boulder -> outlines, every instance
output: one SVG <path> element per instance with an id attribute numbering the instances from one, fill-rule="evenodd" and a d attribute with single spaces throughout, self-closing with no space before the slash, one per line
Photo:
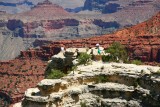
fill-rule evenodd
<path id="1" fill-rule="evenodd" d="M 58 92 L 60 90 L 61 86 L 62 80 L 58 79 L 54 80 L 49 79 L 45 79 L 43 80 L 39 83 L 38 84 L 37 86 L 40 91 L 40 93 L 42 96 L 46 96 L 54 92 Z"/>

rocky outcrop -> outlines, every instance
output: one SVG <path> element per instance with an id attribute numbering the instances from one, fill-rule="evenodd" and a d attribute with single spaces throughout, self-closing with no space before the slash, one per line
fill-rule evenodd
<path id="1" fill-rule="evenodd" d="M 45 76 L 47 77 L 48 74 L 51 74 L 49 73 L 53 70 L 51 69 L 56 69 L 64 71 L 62 72 L 66 74 L 67 74 L 68 70 L 72 69 L 72 67 L 77 65 L 78 63 L 77 59 L 76 58 L 82 53 L 86 53 L 90 55 L 93 55 L 93 60 L 97 54 L 98 55 L 97 51 L 99 50 L 96 48 L 97 49 L 93 48 L 92 49 L 86 48 L 68 48 L 64 50 L 63 51 L 63 47 L 62 50 L 57 54 L 52 56 L 51 58 L 52 59 L 48 61 L 49 63 L 46 69 Z M 101 53 L 103 52 L 103 48 L 101 47 L 100 46 L 101 52 Z"/>
<path id="2" fill-rule="evenodd" d="M 84 4 L 83 10 L 97 11 L 102 13 L 106 13 L 104 14 L 108 13 L 112 13 L 116 12 L 120 10 L 120 5 L 115 3 L 111 3 L 109 2 L 114 0 L 99 0 L 101 1 L 93 0 L 86 0 Z"/>
<path id="3" fill-rule="evenodd" d="M 38 83 L 37 88 L 33 88 L 29 89 L 25 92 L 25 98 L 22 103 L 22 107 L 30 107 L 37 106 L 41 107 L 41 106 L 45 107 L 52 106 L 61 106 L 59 107 L 70 106 L 79 107 L 83 105 L 86 105 L 90 107 L 97 106 L 99 107 L 104 106 L 109 106 L 113 107 L 116 106 L 133 107 L 158 106 L 160 105 L 159 100 L 160 93 L 159 88 L 160 83 L 158 71 L 160 69 L 159 67 L 145 66 L 140 66 L 129 64 L 120 64 L 114 63 L 104 64 L 100 62 L 92 62 L 92 65 L 84 66 L 78 66 L 78 69 L 72 73 L 67 76 L 60 79 L 45 79 Z"/>
<path id="4" fill-rule="evenodd" d="M 150 19 L 150 20 L 136 26 L 134 26 L 131 28 L 124 29 L 114 33 L 114 34 L 107 35 L 98 37 L 82 39 L 72 40 L 67 40 L 55 41 L 51 43 L 49 42 L 43 42 L 44 44 L 49 43 L 50 43 L 50 45 L 46 45 L 36 49 L 31 49 L 27 51 L 22 51 L 21 53 L 22 58 L 25 58 L 30 59 L 34 62 L 38 57 L 42 59 L 48 60 L 52 56 L 60 51 L 60 47 L 63 46 L 67 47 L 65 48 L 73 47 L 77 47 L 75 48 L 82 47 L 87 47 L 91 48 L 95 46 L 98 42 L 101 46 L 105 47 L 105 49 L 109 47 L 109 45 L 115 41 L 119 41 L 122 44 L 126 46 L 130 53 L 131 58 L 135 58 L 140 59 L 144 61 L 155 61 L 159 62 L 160 57 L 159 56 L 159 42 L 160 38 L 159 33 L 159 15 L 157 14 L 158 15 L 152 18 L 154 19 Z M 8 66 L 2 67 L 1 68 L 0 67 L 1 71 L 5 71 L 5 69 L 8 69 L 7 73 L 6 72 L 4 73 L 2 72 L 4 82 L 8 76 L 14 73 L 12 67 L 13 69 L 12 65 L 8 65 L 8 63 L 9 62 L 3 62 L 4 65 L 4 63 Z M 121 102 L 129 104 L 131 104 L 124 100 L 122 100 L 116 99 L 115 102 L 121 101 Z M 103 101 L 107 103 L 113 100 L 107 99 Z M 40 42 L 44 40 L 37 40 L 36 43 L 42 43 Z M 30 73 L 26 75 L 31 76 L 32 74 L 32 72 L 28 72 Z M 148 84 L 147 89 L 152 89 L 152 87 L 150 88 Z M 150 27 L 153 31 L 152 32 L 148 31 L 150 30 Z M 20 71 L 20 76 L 22 76 L 22 75 Z M 14 74 L 14 76 L 17 76 L 17 74 Z M 148 102 L 152 101 L 149 97 L 150 101 L 148 101 Z M 26 70 L 25 67 L 22 69 Z M 16 63 L 16 61 L 12 61 L 15 63 Z M 39 71 L 39 69 L 35 69 L 38 71 Z M 156 90 L 153 90 L 153 94 L 154 92 Z M 23 75 L 24 78 L 27 76 L 25 75 L 24 77 Z M 17 67 L 18 68 L 19 68 L 18 64 Z M 9 70 L 10 72 L 9 74 L 8 72 Z M 39 76 L 41 75 L 37 75 L 35 76 Z M 34 78 L 36 77 L 32 77 L 30 78 Z M 23 89 L 24 90 L 25 90 L 24 86 Z M 138 33 L 135 32 L 138 31 Z M 22 60 L 21 64 L 23 62 Z M 155 78 L 154 75 L 153 78 Z M 2 25 L 3 27 L 3 22 Z M 6 88 L 9 89 L 11 88 Z M 142 29 L 142 33 L 141 31 Z"/>
<path id="5" fill-rule="evenodd" d="M 61 7 L 57 5 L 53 4 L 49 1 L 47 1 L 39 3 L 35 6 L 29 11 L 17 14 L 11 15 L 2 12 L 2 14 L 0 18 L 0 32 L 2 32 L 2 35 L 9 35 L 8 33 L 9 31 L 13 38 L 16 37 L 20 37 L 24 38 L 25 49 L 28 49 L 30 47 L 34 47 L 34 40 L 42 38 L 44 40 L 51 40 L 70 39 L 95 36 L 96 35 L 101 35 L 110 33 L 125 26 L 129 26 L 138 23 L 136 22 L 141 22 L 151 17 L 154 13 L 158 11 L 158 9 L 153 8 L 155 5 L 152 7 L 153 4 L 158 4 L 159 2 L 156 3 L 156 1 L 152 2 L 145 2 L 141 5 L 137 7 L 137 5 L 135 6 L 129 6 L 130 8 L 127 7 L 120 10 L 119 11 L 112 14 L 103 15 L 101 14 L 97 15 L 89 14 L 72 14 L 66 11 Z M 115 4 L 119 3 L 120 6 L 125 6 L 132 3 L 128 2 L 127 0 L 126 5 L 124 1 L 102 1 L 104 0 L 100 1 L 99 2 L 97 6 L 106 8 L 108 8 L 103 10 L 108 11 L 113 4 L 114 8 L 109 11 L 116 11 L 115 9 L 120 8 Z M 16 49 L 16 55 L 11 55 L 13 52 L 7 52 L 8 55 L 10 55 L 9 57 L 6 56 L 6 60 L 7 59 L 13 58 L 11 57 L 10 56 L 14 56 L 14 58 L 17 57 L 17 53 L 20 53 L 20 50 Z M 145 32 L 149 29 L 152 33 L 146 34 L 148 35 L 152 34 L 156 34 L 158 27 L 152 29 L 148 28 L 146 28 Z M 134 34 L 140 34 L 142 33 L 137 32 L 137 28 L 133 33 Z M 145 14 L 142 17 L 141 13 Z M 5 59 L 4 56 L 0 59 Z M 149 25 L 152 23 L 149 23 L 145 26 Z M 102 5 L 106 5 L 108 7 L 106 7 Z M 157 23 L 152 24 L 153 25 Z M 93 1 L 96 2 L 98 1 Z M 146 10 L 148 9 L 149 11 Z M 128 33 L 130 32 L 125 32 Z"/>
<path id="6" fill-rule="evenodd" d="M 39 49 L 40 48 L 36 49 L 30 49 L 26 51 L 21 51 L 21 53 L 20 57 L 25 58 L 35 59 L 39 58 L 43 60 L 49 60 L 49 58 L 50 58 L 54 55 L 60 52 L 60 47 L 55 45 L 53 46 L 43 46 Z"/>

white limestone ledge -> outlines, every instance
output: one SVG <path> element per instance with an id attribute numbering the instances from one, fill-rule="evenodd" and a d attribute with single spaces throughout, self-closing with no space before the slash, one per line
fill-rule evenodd
<path id="1" fill-rule="evenodd" d="M 126 100 L 131 100 L 129 103 L 131 103 L 132 105 L 132 94 L 136 92 L 144 97 L 150 95 L 152 91 L 153 92 L 158 95 L 160 92 L 159 88 L 160 84 L 160 77 L 159 75 L 155 75 L 160 68 L 160 67 L 156 67 L 143 65 L 138 66 L 133 64 L 108 63 L 96 62 L 92 62 L 92 64 L 91 65 L 83 66 L 85 65 L 78 66 L 77 70 L 60 79 L 45 79 L 38 83 L 37 88 L 32 88 L 28 89 L 25 93 L 25 101 L 37 102 L 42 102 L 46 103 L 51 102 L 62 101 L 61 105 L 66 104 L 64 103 L 68 102 L 68 105 L 79 104 L 81 104 L 80 103 L 79 99 L 83 100 L 82 96 L 87 94 L 88 93 L 94 96 L 100 96 L 98 97 L 102 98 L 102 100 L 104 103 L 112 101 L 110 99 L 106 100 L 106 98 L 103 98 L 105 95 L 102 95 L 104 90 L 107 91 L 105 92 L 111 91 L 116 93 L 115 96 L 119 96 L 119 98 L 122 92 L 124 95 L 123 97 L 127 99 L 122 100 L 118 100 L 118 101 L 123 102 L 123 101 L 128 103 L 128 101 Z M 93 101 L 97 98 L 95 97 L 95 98 L 90 101 Z M 109 94 L 105 96 L 113 96 Z M 75 98 L 76 100 L 77 98 L 77 104 L 76 102 Z"/>

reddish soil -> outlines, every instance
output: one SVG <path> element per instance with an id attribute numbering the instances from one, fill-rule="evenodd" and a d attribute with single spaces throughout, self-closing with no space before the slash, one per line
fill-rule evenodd
<path id="1" fill-rule="evenodd" d="M 14 103 L 20 101 L 23 97 L 25 90 L 32 87 L 36 87 L 37 83 L 43 79 L 44 79 L 44 73 L 46 66 L 46 62 L 43 61 L 38 59 L 16 59 L 6 62 L 0 62 L 0 83 L 3 83 L 0 86 L 0 94 L 2 94 L 12 102 L 10 103 Z"/>

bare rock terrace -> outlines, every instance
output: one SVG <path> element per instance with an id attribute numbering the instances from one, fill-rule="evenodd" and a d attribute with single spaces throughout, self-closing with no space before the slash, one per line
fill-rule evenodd
<path id="1" fill-rule="evenodd" d="M 36 106 L 41 107 L 50 107 L 48 106 L 57 107 L 81 107 L 83 103 L 89 107 L 104 107 L 109 106 L 113 107 L 117 106 L 128 107 L 146 107 L 146 105 L 153 106 L 160 105 L 159 101 L 160 101 L 159 94 L 160 96 L 160 76 L 158 72 L 160 69 L 160 67 L 147 66 L 143 65 L 139 66 L 132 64 L 111 63 L 94 62 L 90 65 L 84 66 L 85 65 L 78 66 L 77 70 L 60 79 L 45 79 L 38 83 L 37 87 L 29 89 L 25 92 L 25 97 L 22 103 L 16 104 L 22 107 L 32 107 Z"/>

